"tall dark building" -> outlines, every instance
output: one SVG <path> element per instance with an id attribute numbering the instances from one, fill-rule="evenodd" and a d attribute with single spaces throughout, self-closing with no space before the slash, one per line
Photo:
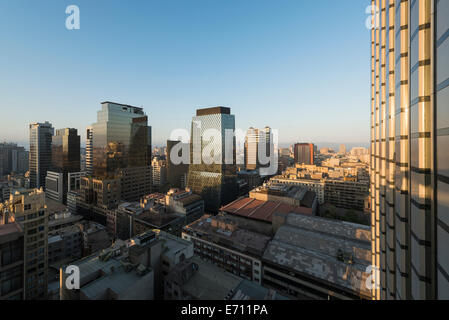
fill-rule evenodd
<path id="1" fill-rule="evenodd" d="M 231 113 L 230 108 L 220 107 L 210 108 L 197 110 L 196 116 L 192 120 L 191 143 L 191 152 L 187 186 L 195 193 L 202 196 L 205 202 L 206 210 L 217 213 L 220 207 L 236 199 L 238 192 L 236 168 L 235 139 L 234 135 L 235 129 L 235 117 Z M 210 129 L 215 129 L 219 136 L 214 139 L 208 139 L 207 135 L 210 134 Z M 209 162 L 204 158 L 204 154 L 210 154 L 214 159 Z M 227 134 L 230 134 L 226 140 Z"/>
<path id="2" fill-rule="evenodd" d="M 67 128 L 56 130 L 56 134 L 52 139 L 52 163 L 50 169 L 47 173 L 46 180 L 46 188 L 47 196 L 54 200 L 67 204 L 68 180 L 68 173 L 80 172 L 80 137 L 77 132 L 77 129 Z"/>
<path id="3" fill-rule="evenodd" d="M 36 188 L 45 187 L 45 180 L 47 173 L 51 166 L 52 156 L 52 152 L 51 148 L 52 142 L 52 137 L 54 133 L 54 129 L 49 121 L 44 123 L 34 123 L 30 124 L 30 147 L 29 160 L 30 182 L 30 188 Z"/>
<path id="4" fill-rule="evenodd" d="M 371 190 L 373 265 L 378 266 L 379 274 L 373 272 L 373 298 L 378 299 L 416 300 L 433 299 L 449 299 L 449 257 L 447 249 L 449 242 L 449 49 L 449 0 L 374 0 L 371 7 L 379 9 L 373 16 L 379 16 L 379 24 L 374 23 L 371 33 Z"/>
<path id="5" fill-rule="evenodd" d="M 309 143 L 296 143 L 294 147 L 294 157 L 295 163 L 301 164 L 312 165 L 314 164 L 314 155 L 315 149 L 313 144 Z"/>
<path id="6" fill-rule="evenodd" d="M 171 188 L 183 188 L 186 186 L 186 182 L 188 171 L 189 165 L 186 163 L 174 164 L 171 160 L 171 153 L 174 147 L 180 144 L 184 144 L 180 141 L 175 141 L 167 140 L 167 181 L 170 185 Z M 179 148 L 181 151 L 177 153 L 179 157 L 182 157 L 182 149 L 190 151 L 190 145 L 186 144 L 187 148 Z"/>

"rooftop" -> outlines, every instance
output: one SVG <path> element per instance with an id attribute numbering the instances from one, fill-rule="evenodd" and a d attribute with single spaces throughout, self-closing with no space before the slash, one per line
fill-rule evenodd
<path id="1" fill-rule="evenodd" d="M 187 232 L 192 231 L 199 235 L 200 233 L 202 239 L 206 239 L 217 244 L 221 244 L 227 247 L 234 248 L 235 250 L 257 256 L 261 256 L 266 246 L 271 238 L 262 234 L 239 228 L 235 221 L 228 219 L 224 216 L 220 215 L 212 217 L 208 215 L 204 215 L 203 217 L 187 226 L 183 228 Z"/>
<path id="2" fill-rule="evenodd" d="M 294 212 L 299 214 L 312 215 L 312 209 L 304 207 L 297 207 L 278 202 L 270 201 L 265 201 L 248 198 L 241 198 L 221 208 L 221 211 L 231 214 L 237 215 L 257 220 L 259 220 L 271 223 L 272 219 L 274 213 L 287 213 Z"/>
<path id="3" fill-rule="evenodd" d="M 369 227 L 350 223 L 311 216 L 300 215 L 292 213 L 287 216 L 286 224 L 279 228 L 274 238 L 268 245 L 262 259 L 286 268 L 306 275 L 311 278 L 332 284 L 333 286 L 348 290 L 366 297 L 370 297 L 370 292 L 364 284 L 369 275 L 366 271 L 371 264 L 371 236 Z"/>

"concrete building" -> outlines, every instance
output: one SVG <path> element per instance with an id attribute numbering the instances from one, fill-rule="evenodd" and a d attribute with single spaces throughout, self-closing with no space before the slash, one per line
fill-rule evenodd
<path id="1" fill-rule="evenodd" d="M 261 258 L 267 244 L 270 240 L 270 237 L 259 233 L 240 228 L 236 222 L 231 219 L 223 215 L 213 216 L 205 215 L 200 219 L 185 227 L 182 236 L 183 239 L 190 241 L 194 244 L 195 251 L 195 255 L 224 269 L 240 277 L 260 284 L 262 280 L 261 275 L 262 267 Z"/>
<path id="2" fill-rule="evenodd" d="M 81 277 L 80 281 L 81 289 L 76 291 L 68 290 L 65 285 L 66 274 L 64 274 L 65 268 L 61 268 L 61 292 L 60 296 L 62 300 L 76 300 L 80 299 L 99 300 L 147 300 L 160 299 L 164 297 L 164 279 L 177 265 L 193 256 L 193 244 L 189 242 L 163 232 L 148 231 L 125 241 L 118 240 L 111 246 L 86 258 L 70 263 L 79 267 Z"/>
<path id="3" fill-rule="evenodd" d="M 276 214 L 273 220 L 273 227 L 276 231 L 274 238 L 269 243 L 263 255 L 263 284 L 280 292 L 300 299 L 371 299 L 371 293 L 366 284 L 366 280 L 370 275 L 368 267 L 371 263 L 371 257 L 370 242 L 371 236 L 369 227 L 312 216 L 291 213 L 289 214 Z"/>
<path id="4" fill-rule="evenodd" d="M 449 115 L 448 111 L 449 71 L 447 62 L 449 58 L 449 22 L 447 18 L 449 10 L 449 1 L 418 0 L 412 1 L 374 0 L 371 5 L 379 7 L 379 26 L 371 29 L 371 178 L 372 233 L 373 264 L 380 268 L 380 277 L 374 282 L 379 284 L 379 290 L 373 290 L 373 298 L 378 299 L 449 299 L 449 257 L 446 252 L 446 245 L 449 241 L 449 224 L 447 216 L 449 205 L 449 171 L 447 147 L 449 143 Z"/>
<path id="5" fill-rule="evenodd" d="M 356 181 L 356 179 L 345 178 L 343 179 L 325 179 L 325 188 L 324 192 L 325 196 L 325 202 L 332 204 L 339 208 L 352 209 L 360 211 L 363 211 L 365 207 L 365 202 L 369 195 L 369 182 L 363 181 Z"/>
<path id="6" fill-rule="evenodd" d="M 248 186 L 249 190 L 251 190 L 261 185 L 263 180 L 259 173 L 259 171 L 257 170 L 248 171 L 244 170 L 239 170 L 241 171 L 237 171 L 237 176 L 239 180 L 242 180 L 246 182 Z"/>
<path id="7" fill-rule="evenodd" d="M 147 243 L 150 239 L 141 238 L 138 243 L 132 244 L 128 244 L 122 241 L 116 243 L 111 247 L 95 254 L 71 263 L 79 268 L 80 272 L 80 290 L 70 290 L 66 285 L 67 274 L 65 272 L 65 267 L 60 269 L 60 300 L 154 300 L 154 271 L 151 267 L 151 263 L 146 255 L 146 252 L 139 252 Z"/>
<path id="8" fill-rule="evenodd" d="M 22 227 L 18 223 L 14 222 L 14 223 L 0 224 L 0 300 L 23 300 L 25 295 L 24 286 L 25 277 L 24 276 L 24 235 Z"/>
<path id="9" fill-rule="evenodd" d="M 11 195 L 9 200 L 0 205 L 0 224 L 4 225 L 9 223 L 16 222 L 20 224 L 24 234 L 24 249 L 23 253 L 24 275 L 24 294 L 23 298 L 28 300 L 45 299 L 47 294 L 48 268 L 48 215 L 45 200 L 45 193 L 40 189 L 17 190 Z"/>
<path id="10" fill-rule="evenodd" d="M 74 261 L 72 260 L 80 259 L 83 255 L 83 234 L 78 225 L 72 225 L 55 231 L 49 236 L 48 241 L 48 266 L 63 262 Z"/>
<path id="11" fill-rule="evenodd" d="M 174 269 L 165 279 L 164 290 L 165 295 L 164 300 L 285 300 L 286 298 L 273 290 L 267 289 L 256 283 L 245 280 L 214 265 L 206 262 L 197 257 L 193 257 L 180 263 Z"/>
<path id="12" fill-rule="evenodd" d="M 294 155 L 295 163 L 301 164 L 312 165 L 314 164 L 315 152 L 315 148 L 313 144 L 309 143 L 298 143 L 294 145 Z"/>
<path id="13" fill-rule="evenodd" d="M 152 175 L 152 181 L 153 189 L 158 190 L 156 191 L 161 191 L 161 188 L 166 184 L 167 180 L 167 161 L 163 160 L 158 157 L 154 157 L 151 163 Z"/>
<path id="14" fill-rule="evenodd" d="M 200 196 L 193 194 L 188 190 L 172 189 L 165 195 L 156 193 L 143 197 L 140 203 L 135 202 L 129 203 L 121 203 L 115 213 L 115 218 L 112 225 L 108 228 L 114 232 L 116 238 L 127 239 L 151 229 L 158 229 L 180 236 L 184 226 L 200 218 L 204 213 L 204 202 Z"/>
<path id="15" fill-rule="evenodd" d="M 166 157 L 167 161 L 167 182 L 171 188 L 186 188 L 187 177 L 189 165 L 188 163 L 174 163 L 173 159 L 171 154 L 173 150 L 178 152 L 178 157 L 182 158 L 183 154 L 183 150 L 190 153 L 190 144 L 185 144 L 180 141 L 175 141 L 167 140 L 167 153 Z"/>
<path id="16" fill-rule="evenodd" d="M 13 173 L 24 173 L 28 170 L 29 162 L 29 153 L 24 148 L 12 143 L 0 143 L 0 178 L 6 175 Z"/>
<path id="17" fill-rule="evenodd" d="M 30 182 L 30 188 L 36 188 L 45 187 L 45 179 L 48 171 L 51 167 L 52 155 L 52 137 L 54 133 L 54 129 L 49 121 L 44 123 L 34 123 L 30 124 L 30 145 L 29 160 Z"/>
<path id="18" fill-rule="evenodd" d="M 92 175 L 93 173 L 93 128 L 94 127 L 90 126 L 86 128 L 86 169 L 87 175 Z"/>
<path id="19" fill-rule="evenodd" d="M 249 192 L 249 198 L 264 201 L 271 201 L 278 202 L 297 207 L 302 207 L 311 209 L 312 214 L 316 214 L 318 205 L 318 201 L 316 196 L 314 192 L 302 187 L 292 185 L 288 185 L 279 183 L 268 182 L 261 186 L 254 189 Z"/>

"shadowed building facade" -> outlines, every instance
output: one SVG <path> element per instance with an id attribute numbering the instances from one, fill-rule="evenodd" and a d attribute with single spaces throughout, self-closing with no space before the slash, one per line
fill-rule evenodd
<path id="1" fill-rule="evenodd" d="M 372 289 L 374 299 L 449 299 L 449 258 L 446 247 L 449 242 L 449 55 L 449 1 L 439 0 L 372 0 L 375 23 L 371 31 L 372 50 L 371 61 L 371 189 L 373 264 L 380 269 L 379 274 L 374 273 L 374 280 L 381 285 Z"/>

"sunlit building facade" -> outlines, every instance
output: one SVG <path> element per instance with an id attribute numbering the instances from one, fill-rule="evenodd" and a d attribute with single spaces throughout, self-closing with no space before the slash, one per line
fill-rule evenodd
<path id="1" fill-rule="evenodd" d="M 206 209 L 216 213 L 221 206 L 235 200 L 238 194 L 235 151 L 235 117 L 231 113 L 230 108 L 220 107 L 199 109 L 192 121 L 191 142 L 191 153 L 187 185 L 194 193 L 202 196 L 205 202 Z M 220 136 L 215 138 L 207 137 L 207 134 L 212 132 L 214 128 Z"/>
<path id="2" fill-rule="evenodd" d="M 371 191 L 373 264 L 379 268 L 379 274 L 373 272 L 374 287 L 372 291 L 374 299 L 449 299 L 449 256 L 446 248 L 449 243 L 449 34 L 449 1 L 441 0 L 373 0 L 372 4 L 373 14 L 371 69 Z"/>

